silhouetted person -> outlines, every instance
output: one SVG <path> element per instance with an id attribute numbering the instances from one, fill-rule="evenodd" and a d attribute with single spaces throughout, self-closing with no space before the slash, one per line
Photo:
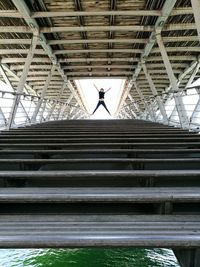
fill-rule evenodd
<path id="1" fill-rule="evenodd" d="M 94 86 L 98 92 L 99 94 L 99 101 L 95 109 L 92 114 L 94 114 L 100 105 L 102 105 L 107 111 L 107 112 L 111 115 L 109 111 L 106 106 L 105 102 L 104 101 L 104 97 L 105 93 L 106 93 L 112 88 L 107 89 L 109 90 L 104 91 L 104 90 L 102 87 L 100 90 L 96 87 L 95 83 Z"/>

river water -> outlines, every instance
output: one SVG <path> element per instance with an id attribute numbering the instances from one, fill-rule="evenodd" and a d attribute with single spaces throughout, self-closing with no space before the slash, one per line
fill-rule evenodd
<path id="1" fill-rule="evenodd" d="M 168 249 L 126 249 L 95 249 L 90 249 L 0 249 L 0 267 L 179 267 L 176 259 L 172 251 Z"/>

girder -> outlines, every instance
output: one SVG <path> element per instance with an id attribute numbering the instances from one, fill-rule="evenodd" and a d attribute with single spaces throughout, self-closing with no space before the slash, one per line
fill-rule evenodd
<path id="1" fill-rule="evenodd" d="M 176 95 L 175 100 L 180 122 L 183 127 L 189 127 L 190 123 L 186 113 L 186 108 L 182 102 L 182 90 L 190 86 L 193 80 L 199 77 L 198 59 L 199 55 L 199 29 L 200 25 L 199 16 L 200 9 L 198 0 L 185 1 L 177 0 L 160 1 L 152 0 L 151 5 L 145 0 L 131 1 L 123 1 L 123 5 L 115 0 L 109 1 L 105 0 L 101 1 L 101 7 L 93 0 L 72 0 L 68 1 L 60 0 L 59 5 L 62 9 L 56 9 L 54 3 L 44 0 L 26 5 L 26 1 L 11 0 L 7 1 L 3 0 L 0 6 L 0 15 L 2 22 L 0 26 L 0 45 L 1 65 L 8 78 L 13 90 L 17 89 L 22 76 L 26 77 L 24 87 L 30 94 L 37 95 L 41 94 L 52 65 L 55 65 L 55 72 L 48 86 L 44 97 L 47 104 L 47 120 L 57 117 L 54 112 L 60 113 L 63 106 L 73 93 L 72 105 L 78 105 L 80 109 L 73 118 L 81 116 L 81 110 L 87 112 L 86 101 L 80 93 L 76 83 L 76 79 L 88 79 L 103 78 L 107 79 L 124 78 L 128 83 L 124 88 L 115 116 L 126 106 L 130 116 L 150 117 L 154 120 L 162 114 L 163 123 L 167 123 L 170 115 L 165 110 L 165 103 L 170 95 L 169 92 L 174 93 L 178 91 L 180 95 Z M 27 57 L 31 55 L 29 49 L 32 45 L 32 39 L 34 35 L 38 35 L 35 45 L 34 54 L 28 64 Z M 163 48 L 167 54 L 168 62 L 164 60 L 158 41 L 158 33 L 160 34 Z M 141 103 L 141 93 L 149 105 L 148 109 Z M 154 109 L 154 118 L 148 113 L 150 108 Z M 64 83 L 66 87 L 64 94 L 60 94 Z M 135 81 L 139 89 L 140 95 L 134 88 Z M 143 63 L 147 66 L 145 71 Z M 22 74 L 26 71 L 26 75 Z"/>

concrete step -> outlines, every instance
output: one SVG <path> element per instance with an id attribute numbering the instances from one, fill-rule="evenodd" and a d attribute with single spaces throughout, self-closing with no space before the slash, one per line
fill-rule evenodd
<path id="1" fill-rule="evenodd" d="M 77 143 L 75 144 L 84 143 L 91 143 L 89 144 L 98 143 L 109 143 L 113 144 L 118 143 L 132 143 L 134 144 L 135 142 L 140 143 L 160 143 L 158 144 L 169 143 L 171 146 L 171 143 L 177 144 L 178 143 L 186 143 L 193 144 L 193 142 L 196 142 L 198 146 L 200 143 L 200 136 L 195 136 L 197 135 L 185 137 L 133 137 L 125 137 L 127 136 L 121 137 L 78 137 L 59 138 L 56 134 L 54 138 L 50 138 L 46 137 L 44 140 L 45 144 L 47 143 L 51 143 L 55 144 L 60 143 Z M 7 143 L 12 144 L 24 144 L 26 143 L 33 144 L 41 143 L 41 138 L 38 136 L 37 138 L 33 137 L 34 138 L 22 138 L 24 137 L 17 138 L 13 138 L 1 137 L 0 140 L 0 145 Z"/>
<path id="2" fill-rule="evenodd" d="M 120 170 L 112 171 L 97 171 L 99 170 L 91 171 L 47 171 L 0 171 L 0 185 L 6 187 L 22 187 L 27 186 L 33 187 L 42 186 L 40 187 L 48 186 L 52 187 L 57 186 L 64 186 L 71 187 L 75 186 L 86 187 L 99 187 L 97 186 L 106 187 L 119 187 L 138 186 L 136 187 L 145 186 L 155 186 L 159 187 L 176 186 L 200 186 L 200 170 L 132 170 L 118 171 Z"/>
<path id="3" fill-rule="evenodd" d="M 200 158 L 167 158 L 163 159 L 159 158 L 150 159 L 144 158 L 116 158 L 90 158 L 58 159 L 54 158 L 48 159 L 22 159 L 16 158 L 10 159 L 8 158 L 0 159 L 0 170 L 103 170 L 101 169 L 108 170 L 123 170 L 127 169 L 142 170 L 159 170 L 168 169 L 172 170 L 195 169 L 200 169 Z"/>
<path id="4" fill-rule="evenodd" d="M 41 149 L 43 147 L 50 149 L 50 148 L 54 147 L 58 149 L 63 148 L 79 149 L 82 148 L 99 148 L 103 147 L 104 149 L 107 148 L 118 148 L 123 149 L 127 148 L 131 149 L 138 148 L 150 148 L 155 149 L 166 148 L 200 148 L 200 142 L 168 142 L 136 142 L 115 142 L 109 143 L 111 142 L 107 142 L 105 143 L 102 139 L 102 142 L 82 142 L 78 143 L 78 142 L 74 143 L 68 142 L 62 142 L 60 143 L 56 141 L 54 142 L 50 142 L 52 141 L 47 142 L 46 140 L 42 143 L 40 139 L 40 142 L 28 143 L 13 143 L 7 142 L 9 143 L 0 143 L 0 149 L 3 148 L 1 149 L 10 148 L 8 149 L 15 148 L 26 149 L 27 147 L 32 149 L 37 148 Z"/>
<path id="5" fill-rule="evenodd" d="M 181 215 L 146 215 L 98 215 L 94 216 L 88 215 L 39 215 L 0 215 L 0 248 L 35 248 L 66 247 L 89 247 L 93 246 L 100 247 L 124 247 L 166 247 L 173 248 L 178 246 L 184 248 L 195 248 L 199 246 L 200 240 L 200 215 L 189 216 Z"/>
<path id="6" fill-rule="evenodd" d="M 21 149 L 12 148 L 8 148 L 0 149 L 0 159 L 8 158 L 12 159 L 13 158 L 25 159 L 28 158 L 37 159 L 43 158 L 41 159 L 56 158 L 91 158 L 91 156 L 94 158 L 111 158 L 115 157 L 126 158 L 155 158 L 159 157 L 164 159 L 167 158 L 175 158 L 179 157 L 184 158 L 200 158 L 200 148 L 166 148 L 160 149 L 159 147 L 144 149 L 138 148 L 140 149 L 130 149 L 124 148 L 118 149 L 100 148 L 90 149 L 86 148 L 76 149 L 64 149 L 60 147 L 60 149 L 48 149 L 46 148 L 30 149 L 30 147 L 25 148 Z"/>
<path id="7" fill-rule="evenodd" d="M 100 188 L 96 187 L 82 188 L 59 188 L 0 188 L 0 203 L 68 203 L 136 203 L 161 203 L 165 202 L 176 203 L 187 203 L 192 202 L 192 203 L 200 201 L 200 187 L 172 187 L 174 188 L 168 187 L 163 188 L 161 187 L 154 188 L 154 187 L 127 188 L 123 187 L 122 188 L 104 187 Z"/>

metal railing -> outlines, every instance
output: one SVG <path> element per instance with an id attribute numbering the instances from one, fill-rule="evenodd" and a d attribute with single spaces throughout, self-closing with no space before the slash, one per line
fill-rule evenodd
<path id="1" fill-rule="evenodd" d="M 74 119 L 83 117 L 88 115 L 87 113 L 79 107 L 60 101 L 56 101 L 45 98 L 43 100 L 40 108 L 35 120 L 33 122 L 32 118 L 37 104 L 40 99 L 40 96 L 36 96 L 27 94 L 20 94 L 20 101 L 17 110 L 15 118 L 13 118 L 11 128 L 15 128 L 19 126 L 23 126 L 28 125 L 35 123 L 39 123 L 51 120 L 65 119 L 69 119 L 73 118 Z M 0 91 L 0 129 L 8 128 L 8 123 L 11 116 L 12 108 L 14 99 L 17 94 L 15 92 L 5 91 Z M 79 114 L 79 117 L 76 115 Z"/>
<path id="2" fill-rule="evenodd" d="M 188 129 L 200 132 L 200 86 L 194 86 L 185 89 L 179 92 L 173 93 L 171 92 L 160 94 L 160 96 L 163 100 L 168 119 L 168 124 L 173 126 L 182 127 L 182 126 L 179 120 L 178 112 L 177 108 L 175 104 L 175 97 L 180 97 L 183 103 L 187 114 L 188 124 Z M 154 97 L 146 97 L 145 100 L 148 104 L 149 110 L 153 111 L 155 122 L 163 123 L 163 118 L 160 112 L 156 101 Z M 144 110 L 142 114 L 134 108 L 135 104 L 139 106 L 144 100 L 137 100 L 126 105 L 122 108 L 122 112 L 124 109 L 127 113 L 127 108 L 132 109 L 139 119 L 152 120 L 151 116 L 147 110 Z"/>

